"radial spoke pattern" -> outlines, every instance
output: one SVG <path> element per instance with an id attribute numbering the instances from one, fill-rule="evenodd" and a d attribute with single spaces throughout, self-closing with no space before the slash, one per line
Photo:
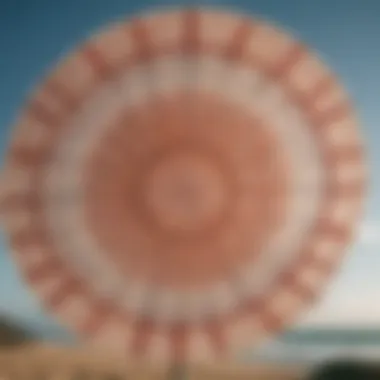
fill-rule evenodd
<path id="1" fill-rule="evenodd" d="M 244 345 L 256 343 L 290 324 L 304 307 L 311 303 L 339 262 L 360 214 L 365 180 L 362 145 L 351 106 L 344 91 L 324 65 L 299 42 L 267 23 L 220 11 L 184 10 L 150 14 L 116 25 L 98 34 L 58 65 L 34 94 L 16 126 L 4 169 L 2 203 L 4 222 L 15 257 L 29 285 L 36 290 L 46 307 L 90 341 L 144 360 L 210 360 Z"/>

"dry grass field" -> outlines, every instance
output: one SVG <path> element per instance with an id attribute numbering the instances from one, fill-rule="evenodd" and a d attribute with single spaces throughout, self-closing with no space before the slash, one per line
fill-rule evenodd
<path id="1" fill-rule="evenodd" d="M 10 349 L 1 349 L 0 354 L 0 380 L 7 380 L 48 380 L 52 379 L 57 380 L 122 380 L 126 379 L 141 380 L 163 380 L 168 378 L 167 373 L 162 370 L 126 365 L 115 359 L 101 354 L 79 349 L 73 349 L 43 346 L 36 344 L 30 344 L 22 347 Z M 304 371 L 299 368 L 291 368 L 281 367 L 277 368 L 265 366 L 250 366 L 245 368 L 234 365 L 220 365 L 220 366 L 189 369 L 187 380 L 294 380 L 301 379 Z"/>

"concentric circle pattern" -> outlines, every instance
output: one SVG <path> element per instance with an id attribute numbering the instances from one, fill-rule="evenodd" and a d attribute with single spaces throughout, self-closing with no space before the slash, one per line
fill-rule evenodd
<path id="1" fill-rule="evenodd" d="M 59 65 L 36 92 L 20 118 L 11 143 L 4 173 L 2 204 L 5 224 L 16 259 L 27 281 L 38 293 L 47 307 L 91 341 L 142 359 L 167 361 L 175 359 L 202 360 L 224 355 L 245 344 L 255 344 L 263 337 L 283 329 L 315 298 L 338 263 L 348 243 L 360 213 L 364 184 L 363 150 L 351 107 L 345 93 L 325 66 L 301 44 L 267 23 L 220 11 L 190 9 L 149 14 L 115 26 L 97 35 Z"/>

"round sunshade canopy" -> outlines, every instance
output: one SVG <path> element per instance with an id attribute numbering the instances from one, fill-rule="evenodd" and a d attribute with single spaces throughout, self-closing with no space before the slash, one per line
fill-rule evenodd
<path id="1" fill-rule="evenodd" d="M 186 9 L 148 14 L 116 25 L 96 35 L 59 64 L 36 91 L 20 117 L 11 141 L 4 173 L 3 209 L 5 225 L 16 260 L 28 284 L 36 290 L 44 305 L 75 330 L 86 335 L 89 341 L 124 353 L 130 357 L 163 361 L 212 359 L 248 344 L 253 345 L 288 326 L 305 306 L 313 301 L 338 263 L 350 239 L 360 212 L 364 185 L 363 150 L 350 104 L 344 91 L 324 65 L 303 45 L 282 31 L 264 22 L 217 10 Z"/>

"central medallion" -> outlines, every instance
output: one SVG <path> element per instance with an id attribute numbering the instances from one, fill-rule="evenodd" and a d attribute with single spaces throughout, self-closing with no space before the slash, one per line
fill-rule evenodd
<path id="1" fill-rule="evenodd" d="M 228 192 L 222 172 L 212 160 L 204 154 L 188 150 L 167 153 L 157 163 L 156 161 L 148 175 L 145 187 L 145 199 L 147 210 L 151 212 L 156 223 L 163 229 L 170 232 L 189 233 L 203 231 L 219 220 L 224 212 L 228 196 Z"/>

